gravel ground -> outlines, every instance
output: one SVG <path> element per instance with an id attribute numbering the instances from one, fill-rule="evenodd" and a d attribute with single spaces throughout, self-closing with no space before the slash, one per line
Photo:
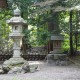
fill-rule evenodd
<path id="1" fill-rule="evenodd" d="M 60 66 L 50 65 L 43 62 L 31 62 L 29 63 L 37 64 L 39 67 L 39 71 L 33 73 L 19 74 L 8 74 L 0 75 L 0 80 L 80 80 L 80 67 L 73 64 L 72 64 L 68 66 Z"/>

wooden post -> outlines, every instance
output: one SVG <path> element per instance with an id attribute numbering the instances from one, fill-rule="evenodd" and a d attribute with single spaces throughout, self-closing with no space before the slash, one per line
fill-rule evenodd
<path id="1" fill-rule="evenodd" d="M 77 42 L 78 38 L 77 40 L 78 33 L 76 31 L 75 35 L 75 39 L 76 47 L 76 52 L 77 50 Z"/>
<path id="2" fill-rule="evenodd" d="M 73 11 L 70 11 L 70 56 L 73 56 L 73 42 L 72 35 L 73 31 L 72 24 L 72 19 Z"/>

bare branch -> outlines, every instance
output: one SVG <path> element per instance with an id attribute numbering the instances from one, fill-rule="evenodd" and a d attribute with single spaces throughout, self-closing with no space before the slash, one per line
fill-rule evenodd
<path id="1" fill-rule="evenodd" d="M 39 2 L 34 4 L 33 6 L 38 6 L 42 7 L 54 4 L 55 3 L 60 0 L 47 0 L 44 2 Z"/>

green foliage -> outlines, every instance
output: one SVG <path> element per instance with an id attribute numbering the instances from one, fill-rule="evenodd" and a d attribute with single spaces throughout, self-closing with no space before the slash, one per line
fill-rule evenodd
<path id="1" fill-rule="evenodd" d="M 50 35 L 51 36 L 49 31 L 47 29 L 43 29 L 43 26 L 42 28 L 38 28 L 37 33 L 37 41 L 38 45 L 46 45 L 50 39 Z"/>
<path id="2" fill-rule="evenodd" d="M 49 42 L 50 37 L 50 33 L 52 33 L 53 34 L 57 34 L 61 33 L 61 34 L 65 35 L 65 38 L 63 39 L 65 39 L 63 47 L 65 50 L 69 48 L 69 37 L 70 30 L 69 21 L 70 16 L 69 15 L 69 9 L 70 11 L 72 6 L 73 7 L 77 5 L 79 5 L 80 1 L 80 0 L 59 0 L 54 3 L 46 3 L 49 5 L 43 4 L 45 5 L 41 5 L 41 2 L 39 5 L 35 6 L 32 6 L 38 2 L 44 1 L 47 2 L 44 0 L 12 0 L 12 3 L 11 0 L 10 1 L 10 2 L 9 6 L 11 3 L 11 7 L 14 2 L 14 5 L 13 5 L 15 9 L 16 3 L 18 6 L 18 8 L 19 6 L 22 12 L 22 17 L 26 19 L 29 26 L 30 25 L 38 27 L 36 28 L 38 29 L 31 28 L 30 30 L 26 30 L 26 28 L 23 32 L 25 33 L 25 41 L 27 44 L 38 45 L 47 44 L 48 40 Z M 78 16 L 79 17 L 78 13 L 75 12 L 77 11 L 73 11 L 73 19 L 72 23 L 73 27 L 73 31 L 77 30 L 78 28 L 79 30 L 79 20 Z M 49 32 L 47 28 L 46 29 L 44 29 L 45 25 L 47 27 L 50 26 L 47 24 L 52 23 L 54 27 L 55 26 L 56 27 L 55 30 L 50 31 L 52 32 Z M 58 9 L 57 10 L 58 5 L 60 7 L 61 7 L 65 8 L 64 12 L 62 8 Z M 66 12 L 67 8 L 69 8 L 68 12 L 67 10 Z M 72 33 L 73 35 L 74 36 L 74 33 Z M 68 37 L 66 37 L 67 34 L 68 36 Z M 74 40 L 76 38 L 73 38 L 73 39 Z M 54 10 L 57 9 L 56 11 Z"/>
<path id="3" fill-rule="evenodd" d="M 63 51 L 68 51 L 70 47 L 69 44 L 69 35 L 65 33 L 64 36 L 64 41 L 62 45 L 62 47 Z"/>
<path id="4" fill-rule="evenodd" d="M 11 47 L 11 43 L 9 41 L 9 37 L 10 27 L 6 24 L 6 20 L 10 19 L 11 17 L 11 11 L 9 10 L 1 10 L 0 8 L 0 50 L 1 50 L 5 51 L 3 50 L 8 49 Z"/>
<path id="5" fill-rule="evenodd" d="M 24 31 L 23 31 L 25 34 L 25 41 L 27 44 L 31 44 L 31 46 L 42 46 L 46 44 L 47 44 L 50 39 L 50 32 L 46 29 L 48 28 L 44 29 L 43 27 L 38 28 L 33 26 L 33 27 L 28 30 L 24 29 Z"/>
<path id="6" fill-rule="evenodd" d="M 65 33 L 69 34 L 70 30 L 69 29 L 69 12 L 60 12 L 59 15 L 59 27 L 62 33 Z"/>
<path id="7" fill-rule="evenodd" d="M 10 9 L 14 9 L 18 6 L 21 10 L 22 14 L 21 15 L 23 18 L 28 20 L 28 15 L 32 13 L 35 8 L 35 7 L 30 6 L 35 3 L 37 0 L 8 0 L 8 4 Z"/>

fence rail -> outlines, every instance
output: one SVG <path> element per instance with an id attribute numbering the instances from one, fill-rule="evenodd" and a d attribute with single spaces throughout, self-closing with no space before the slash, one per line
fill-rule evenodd
<path id="1" fill-rule="evenodd" d="M 37 55 L 33 55 L 27 54 L 29 55 L 21 55 L 24 59 L 30 61 L 43 60 L 45 59 L 46 55 L 39 55 L 41 54 Z M 11 55 L 0 55 L 0 61 L 4 61 L 7 60 L 13 56 Z"/>

